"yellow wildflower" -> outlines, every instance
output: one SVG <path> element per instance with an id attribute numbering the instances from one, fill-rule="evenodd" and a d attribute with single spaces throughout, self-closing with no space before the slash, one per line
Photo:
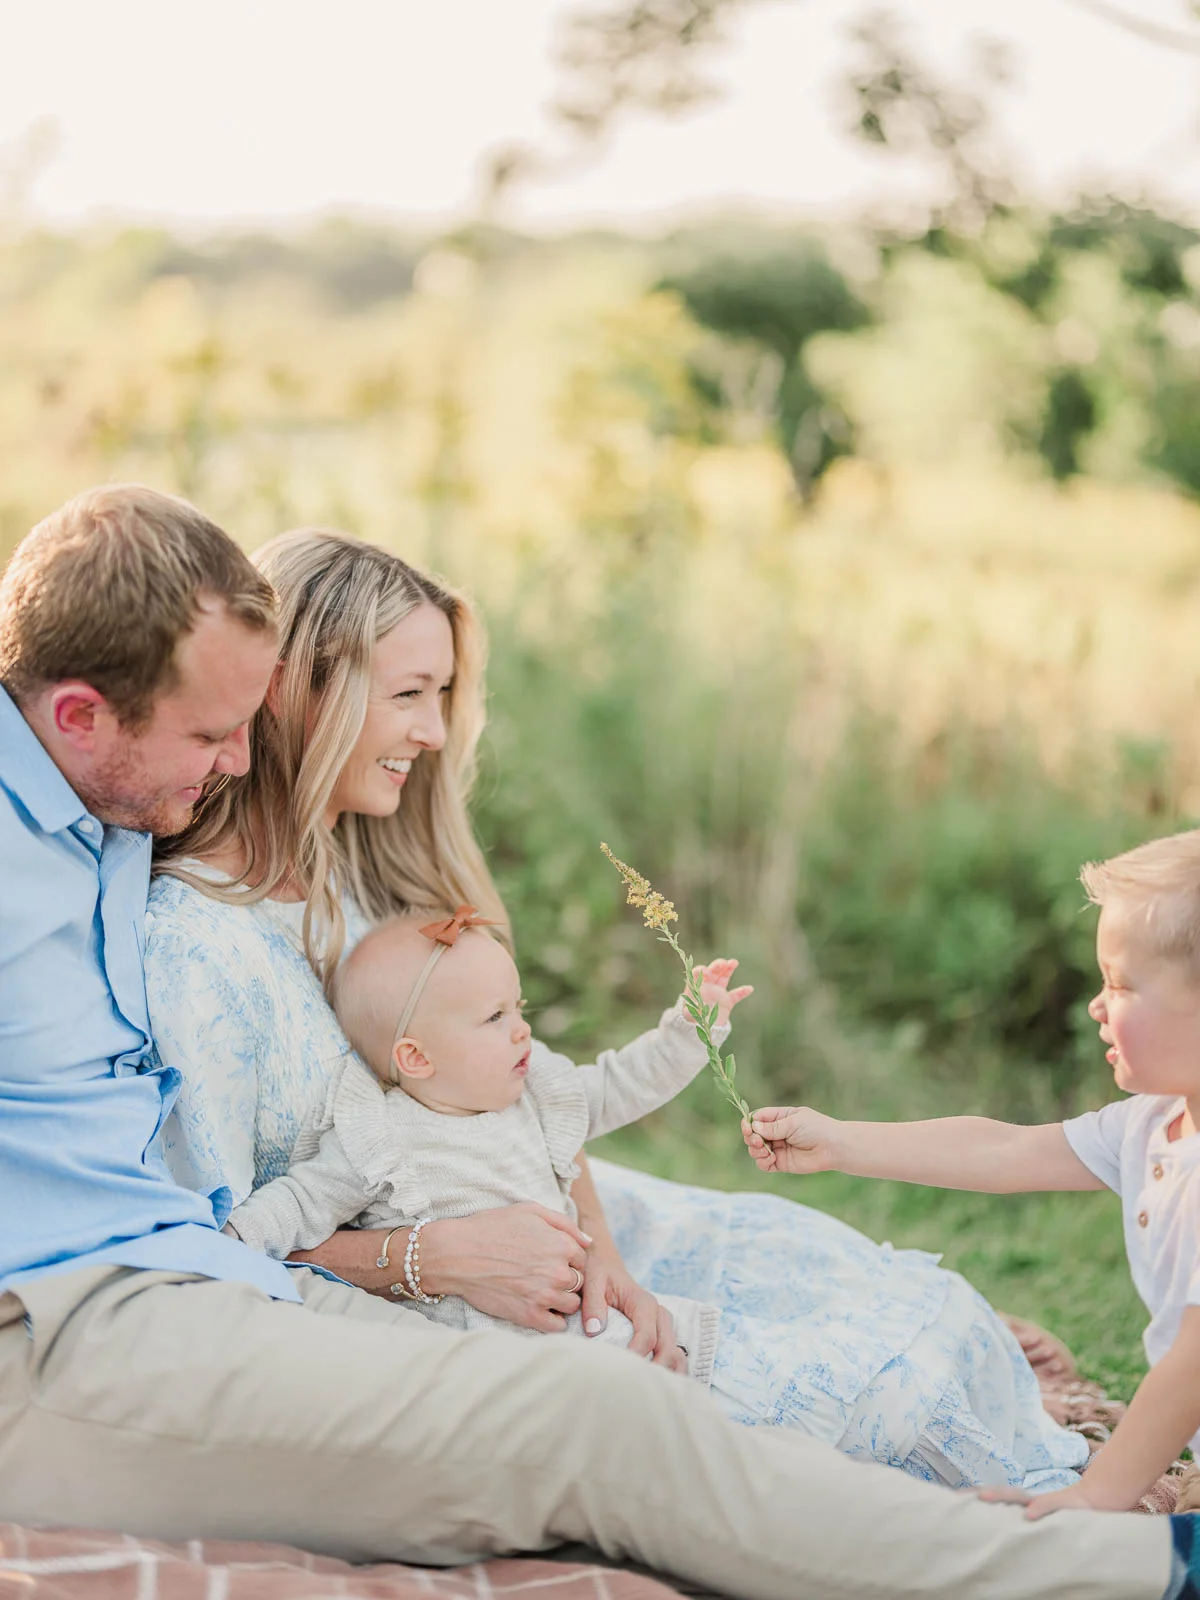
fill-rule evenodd
<path id="1" fill-rule="evenodd" d="M 606 843 L 601 843 L 601 849 L 620 874 L 626 886 L 628 904 L 642 909 L 645 927 L 657 930 L 664 929 L 670 921 L 677 920 L 677 913 L 673 904 L 657 891 L 653 890 L 648 880 L 628 864 L 616 857 Z"/>

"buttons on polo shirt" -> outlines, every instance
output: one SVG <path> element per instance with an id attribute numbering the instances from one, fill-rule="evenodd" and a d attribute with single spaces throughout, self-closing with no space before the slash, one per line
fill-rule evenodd
<path id="1" fill-rule="evenodd" d="M 1152 1168 L 1152 1174 L 1155 1180 L 1161 1180 L 1164 1175 L 1164 1167 L 1160 1162 L 1156 1162 Z"/>
<path id="2" fill-rule="evenodd" d="M 95 837 L 100 831 L 100 824 L 89 817 L 84 817 L 78 824 L 79 831 L 91 837 Z"/>
<path id="3" fill-rule="evenodd" d="M 1143 1229 L 1147 1227 L 1149 1222 L 1149 1216 L 1147 1211 L 1143 1210 L 1137 1214 L 1137 1224 Z"/>

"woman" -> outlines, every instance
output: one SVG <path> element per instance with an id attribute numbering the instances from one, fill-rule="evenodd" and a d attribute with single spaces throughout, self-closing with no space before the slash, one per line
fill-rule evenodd
<path id="1" fill-rule="evenodd" d="M 184 1088 L 166 1135 L 167 1156 L 180 1180 L 234 1203 L 286 1166 L 297 1130 L 348 1047 L 322 994 L 347 946 L 369 921 L 412 907 L 435 909 L 469 901 L 503 924 L 504 912 L 471 831 L 464 803 L 482 720 L 482 640 L 464 602 L 386 553 L 334 534 L 303 530 L 271 542 L 257 559 L 280 596 L 282 657 L 252 731 L 251 773 L 226 787 L 160 861 L 147 923 L 146 971 L 152 1022 L 163 1060 L 181 1071 Z M 621 1249 L 653 1289 L 719 1303 L 724 1315 L 717 1372 L 742 1421 L 796 1426 L 845 1450 L 949 1483 L 1016 1482 L 1030 1489 L 1062 1485 L 1086 1458 L 1086 1444 L 1046 1419 L 1028 1363 L 973 1290 L 922 1252 L 881 1248 L 828 1216 L 771 1196 L 708 1194 L 605 1165 L 600 1180 Z M 623 1266 L 587 1171 L 574 1192 L 584 1233 L 531 1205 L 426 1226 L 421 1271 L 427 1291 L 457 1293 L 481 1310 L 547 1332 L 582 1305 L 585 1323 L 617 1305 L 640 1330 L 637 1346 L 673 1367 L 683 1364 L 668 1323 Z M 370 1291 L 385 1292 L 396 1271 L 379 1268 L 380 1236 L 344 1230 L 307 1258 Z"/>

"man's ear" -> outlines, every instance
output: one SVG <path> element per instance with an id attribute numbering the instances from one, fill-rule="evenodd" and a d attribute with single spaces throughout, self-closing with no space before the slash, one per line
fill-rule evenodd
<path id="1" fill-rule="evenodd" d="M 91 753 L 96 749 L 97 735 L 105 721 L 113 716 L 105 697 L 84 681 L 68 681 L 55 686 L 49 696 L 49 710 L 52 724 L 56 732 L 80 752 Z"/>
<path id="2" fill-rule="evenodd" d="M 427 1079 L 433 1075 L 434 1069 L 432 1064 L 423 1052 L 419 1043 L 415 1038 L 405 1035 L 398 1040 L 393 1047 L 391 1061 L 395 1081 L 399 1082 L 406 1078 L 417 1079 Z"/>
<path id="3" fill-rule="evenodd" d="M 278 720 L 281 713 L 282 680 L 285 667 L 285 663 L 281 658 L 275 664 L 270 677 L 265 696 L 265 703 L 272 716 Z"/>

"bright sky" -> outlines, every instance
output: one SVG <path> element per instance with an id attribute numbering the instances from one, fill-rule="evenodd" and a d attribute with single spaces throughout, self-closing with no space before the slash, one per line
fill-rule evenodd
<path id="1" fill-rule="evenodd" d="M 8 0 L 0 69 L 0 167 L 35 120 L 49 118 L 57 130 L 57 151 L 31 191 L 34 211 L 59 222 L 112 212 L 202 222 L 288 219 L 330 209 L 368 208 L 430 221 L 468 213 L 478 192 L 480 157 L 496 146 L 548 136 L 545 106 L 555 87 L 550 43 L 565 0 L 192 0 Z M 834 91 L 848 58 L 846 25 L 866 9 L 855 0 L 770 0 L 738 17 L 714 69 L 727 92 L 722 102 L 674 122 L 630 120 L 588 170 L 528 188 L 507 215 L 516 225 L 547 226 L 586 220 L 649 219 L 741 200 L 824 214 L 880 201 L 917 181 L 887 158 L 857 149 L 840 131 Z M 1200 218 L 1200 59 L 1143 43 L 1061 0 L 892 0 L 922 50 L 944 67 L 966 69 L 968 36 L 984 31 L 1016 47 L 1019 82 L 1004 97 L 1004 136 L 1026 186 L 1052 196 L 1082 185 L 1165 196 Z M 1183 0 L 1124 0 L 1129 11 L 1178 25 Z"/>

